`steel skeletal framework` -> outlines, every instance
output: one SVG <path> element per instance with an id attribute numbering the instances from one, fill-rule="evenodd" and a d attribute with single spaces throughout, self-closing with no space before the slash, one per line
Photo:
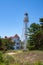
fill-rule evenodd
<path id="1" fill-rule="evenodd" d="M 27 26 L 28 22 L 28 13 L 25 13 L 23 23 L 24 21 L 24 50 L 28 49 L 26 48 L 27 42 L 27 30 L 28 24 Z"/>

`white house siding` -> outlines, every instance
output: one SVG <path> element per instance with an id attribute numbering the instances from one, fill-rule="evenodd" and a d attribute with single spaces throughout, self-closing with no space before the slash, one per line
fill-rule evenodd
<path id="1" fill-rule="evenodd" d="M 12 38 L 12 41 L 15 42 L 14 46 L 13 46 L 15 50 L 16 50 L 20 49 L 21 45 L 20 42 L 20 38 Z"/>

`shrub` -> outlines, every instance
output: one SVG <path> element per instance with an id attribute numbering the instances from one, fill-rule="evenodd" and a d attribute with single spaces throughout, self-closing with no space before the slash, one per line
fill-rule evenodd
<path id="1" fill-rule="evenodd" d="M 42 62 L 38 61 L 39 62 L 35 62 L 34 65 L 43 65 Z"/>
<path id="2" fill-rule="evenodd" d="M 5 64 L 8 65 L 14 63 L 15 59 L 12 57 L 14 56 L 8 55 L 4 58 L 5 60 Z"/>
<path id="3" fill-rule="evenodd" d="M 0 63 L 3 62 L 3 54 L 0 50 Z"/>

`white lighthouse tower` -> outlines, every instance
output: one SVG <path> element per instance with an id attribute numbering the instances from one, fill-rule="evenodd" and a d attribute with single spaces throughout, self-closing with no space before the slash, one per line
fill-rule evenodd
<path id="1" fill-rule="evenodd" d="M 28 24 L 27 26 L 28 22 L 28 13 L 25 13 L 23 23 L 24 21 L 24 50 L 27 50 L 26 45 L 27 47 L 27 30 Z"/>

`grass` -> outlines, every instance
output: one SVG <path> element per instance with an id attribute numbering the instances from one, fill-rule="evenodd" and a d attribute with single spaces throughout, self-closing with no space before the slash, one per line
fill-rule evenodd
<path id="1" fill-rule="evenodd" d="M 21 62 L 25 62 L 23 63 L 28 62 L 32 63 L 36 61 L 40 61 L 43 62 L 43 52 L 41 51 L 31 51 L 27 52 L 24 52 L 13 55 L 15 59 L 20 61 Z"/>
<path id="2" fill-rule="evenodd" d="M 8 65 L 7 63 L 9 63 L 9 65 L 38 65 L 43 65 L 43 51 L 37 51 L 39 50 L 34 51 L 30 51 L 24 52 L 22 50 L 18 50 L 12 51 L 13 50 L 9 51 L 6 51 L 8 52 L 3 54 L 4 59 L 6 64 L 4 64 L 1 65 L 6 65 L 7 64 Z M 16 54 L 10 54 L 12 55 L 7 54 L 7 53 L 11 53 L 12 52 Z"/>

